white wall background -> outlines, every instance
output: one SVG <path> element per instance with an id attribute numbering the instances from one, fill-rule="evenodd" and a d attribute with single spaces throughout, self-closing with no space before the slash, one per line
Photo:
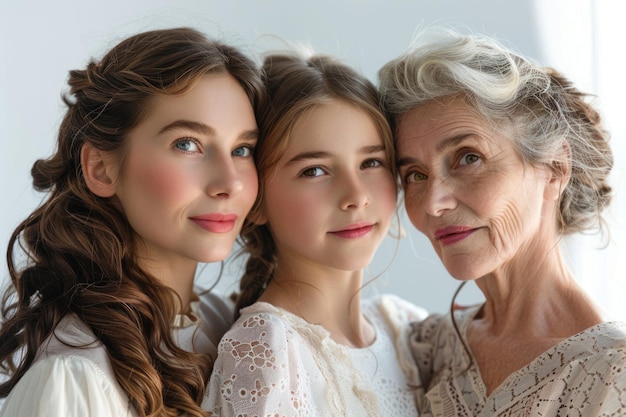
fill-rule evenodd
<path id="1" fill-rule="evenodd" d="M 624 200 L 626 192 L 623 167 L 625 156 L 624 129 L 617 125 L 624 91 L 616 59 L 623 46 L 618 41 L 626 39 L 620 22 L 625 16 L 620 0 L 559 0 L 549 1 L 455 0 L 320 0 L 308 2 L 289 0 L 180 0 L 36 1 L 0 0 L 0 248 L 4 254 L 11 231 L 43 198 L 31 188 L 29 172 L 34 161 L 53 152 L 57 129 L 64 111 L 60 97 L 66 86 L 68 70 L 84 67 L 90 57 L 98 57 L 124 37 L 144 30 L 186 25 L 239 46 L 251 54 L 266 51 L 268 35 L 310 44 L 315 50 L 340 56 L 375 81 L 378 68 L 401 53 L 408 45 L 415 30 L 424 26 L 441 24 L 452 25 L 498 37 L 522 53 L 545 63 L 554 65 L 567 74 L 582 88 L 599 94 L 608 124 L 614 135 L 614 145 L 620 152 L 615 178 L 620 204 L 614 210 L 614 243 L 600 255 L 594 247 L 595 241 L 581 238 L 566 246 L 573 260 L 572 265 L 581 282 L 601 305 L 625 319 L 626 309 L 620 302 L 625 289 L 617 253 L 624 250 Z M 434 312 L 446 311 L 457 283 L 446 273 L 427 241 L 417 233 L 403 216 L 408 236 L 398 242 L 389 237 L 376 256 L 369 275 L 378 277 L 368 291 L 396 293 Z M 238 274 L 238 264 L 227 265 L 224 276 L 217 286 L 224 291 L 234 290 Z M 219 267 L 210 264 L 200 272 L 199 283 L 211 285 Z M 459 300 L 464 304 L 481 300 L 479 292 L 473 287 L 464 290 Z M 6 284 L 8 277 L 6 263 L 2 255 L 0 282 Z"/>

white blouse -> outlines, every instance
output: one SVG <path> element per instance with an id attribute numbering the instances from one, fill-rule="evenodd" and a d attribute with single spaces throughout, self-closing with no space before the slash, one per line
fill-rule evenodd
<path id="1" fill-rule="evenodd" d="M 106 353 L 106 348 L 97 340 L 90 328 L 74 314 L 68 314 L 61 321 L 55 330 L 55 334 L 42 345 L 42 349 L 32 366 L 24 375 L 6 398 L 0 411 L 0 417 L 11 416 L 52 417 L 127 417 L 136 416 L 136 412 L 130 404 L 125 393 L 117 382 Z M 232 322 L 234 306 L 227 298 L 213 293 L 201 294 L 199 302 L 193 302 L 191 306 L 194 316 L 178 316 L 174 336 L 179 346 L 188 351 L 208 352 L 215 358 L 217 342 Z M 73 349 L 72 345 L 82 347 Z"/>
<path id="2" fill-rule="evenodd" d="M 350 348 L 332 341 L 328 331 L 319 325 L 309 323 L 292 313 L 260 301 L 242 310 L 242 316 L 225 335 L 219 345 L 217 358 L 203 407 L 216 415 L 225 416 L 417 416 L 414 388 L 421 382 L 409 348 L 409 322 L 425 318 L 425 311 L 397 297 L 388 295 L 362 302 L 363 314 L 376 330 L 376 339 L 371 346 L 364 348 Z"/>

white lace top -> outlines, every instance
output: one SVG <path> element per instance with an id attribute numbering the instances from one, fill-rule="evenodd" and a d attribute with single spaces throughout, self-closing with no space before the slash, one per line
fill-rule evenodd
<path id="1" fill-rule="evenodd" d="M 136 412 L 131 406 L 125 393 L 117 382 L 106 353 L 106 349 L 96 338 L 91 330 L 75 314 L 68 314 L 58 325 L 53 336 L 43 346 L 37 359 L 6 398 L 0 411 L 0 417 L 19 416 L 42 417 L 125 417 L 136 416 Z M 192 309 L 196 316 L 179 316 L 176 323 L 175 338 L 179 345 L 188 351 L 207 352 L 214 356 L 219 339 L 232 323 L 233 305 L 225 298 L 212 293 L 200 296 L 200 301 L 192 303 Z M 59 340 L 75 346 L 85 346 L 80 348 L 72 348 Z"/>
<path id="2" fill-rule="evenodd" d="M 474 416 L 480 417 L 495 416 L 571 416 L 586 417 L 626 415 L 626 323 L 612 322 L 598 324 L 557 344 L 511 375 L 488 396 L 475 361 L 469 366 L 469 358 L 453 328 L 450 316 L 434 315 L 415 325 L 411 341 L 423 381 L 428 391 L 416 390 L 421 416 L 453 417 Z M 476 306 L 463 311 L 457 311 L 455 315 L 461 336 L 466 340 L 469 324 L 481 306 Z"/>
<path id="3" fill-rule="evenodd" d="M 370 347 L 357 349 L 338 344 L 331 339 L 328 331 L 319 325 L 311 324 L 293 314 L 264 302 L 259 302 L 242 310 L 242 315 L 219 343 L 218 356 L 203 407 L 222 417 L 231 416 L 417 416 L 413 387 L 421 383 L 409 349 L 408 336 L 408 322 L 426 317 L 424 311 L 395 296 L 383 296 L 364 301 L 362 308 L 364 315 L 376 330 L 376 340 Z"/>

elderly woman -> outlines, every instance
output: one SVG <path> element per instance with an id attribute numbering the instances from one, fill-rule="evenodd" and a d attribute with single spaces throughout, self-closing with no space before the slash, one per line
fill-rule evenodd
<path id="1" fill-rule="evenodd" d="M 394 123 L 399 164 L 407 213 L 414 226 L 427 236 L 450 274 L 464 283 L 473 279 L 485 296 L 485 303 L 444 316 L 434 315 L 413 327 L 413 349 L 425 383 L 418 398 L 423 416 L 485 416 L 626 415 L 626 324 L 608 321 L 577 284 L 558 247 L 564 235 L 604 226 L 600 213 L 610 202 L 611 188 L 606 182 L 612 166 L 612 154 L 597 112 L 568 80 L 552 69 L 536 65 L 490 39 L 444 31 L 425 39 L 404 55 L 384 66 L 379 73 L 384 101 Z"/>

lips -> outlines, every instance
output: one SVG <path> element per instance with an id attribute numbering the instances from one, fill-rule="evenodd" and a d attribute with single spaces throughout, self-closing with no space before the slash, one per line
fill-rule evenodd
<path id="1" fill-rule="evenodd" d="M 437 229 L 434 234 L 434 238 L 441 242 L 444 246 L 453 244 L 463 240 L 467 237 L 474 233 L 478 229 L 465 226 L 451 226 L 441 229 Z"/>
<path id="2" fill-rule="evenodd" d="M 374 224 L 362 222 L 356 223 L 343 227 L 340 229 L 328 232 L 335 236 L 348 239 L 354 239 L 362 237 L 370 233 L 374 227 Z"/>
<path id="3" fill-rule="evenodd" d="M 209 213 L 189 218 L 201 228 L 212 233 L 226 233 L 232 231 L 238 216 L 232 213 L 225 214 L 223 213 Z"/>

